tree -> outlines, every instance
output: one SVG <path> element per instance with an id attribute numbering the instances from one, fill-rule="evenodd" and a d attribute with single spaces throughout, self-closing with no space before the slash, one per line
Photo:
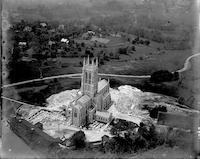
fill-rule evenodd
<path id="1" fill-rule="evenodd" d="M 136 40 L 132 40 L 132 44 L 136 44 L 137 41 Z"/>
<path id="2" fill-rule="evenodd" d="M 156 83 L 165 82 L 174 80 L 173 79 L 173 74 L 167 70 L 162 70 L 154 72 L 151 76 L 150 81 Z"/>
<path id="3" fill-rule="evenodd" d="M 179 78 L 179 73 L 178 72 L 174 72 L 173 74 L 174 76 L 174 80 L 178 80 Z"/>
<path id="4" fill-rule="evenodd" d="M 149 40 L 145 40 L 144 43 L 145 45 L 149 46 L 150 42 Z"/>
<path id="5" fill-rule="evenodd" d="M 44 95 L 40 92 L 37 92 L 33 94 L 32 97 L 34 103 L 42 105 L 46 102 L 45 99 Z"/>
<path id="6" fill-rule="evenodd" d="M 79 64 L 82 68 L 83 65 L 82 60 L 81 62 L 80 60 Z"/>
<path id="7" fill-rule="evenodd" d="M 100 60 L 100 65 L 104 65 L 104 61 L 101 57 Z"/>
<path id="8" fill-rule="evenodd" d="M 85 147 L 86 145 L 85 139 L 86 141 L 85 133 L 83 131 L 79 131 L 74 134 L 73 135 L 70 139 L 71 143 L 71 144 L 75 146 L 75 149 L 81 149 Z"/>
<path id="9" fill-rule="evenodd" d="M 127 48 L 119 48 L 118 50 L 119 54 L 127 54 Z"/>
<path id="10" fill-rule="evenodd" d="M 134 44 L 132 47 L 132 51 L 136 51 Z"/>
<path id="11" fill-rule="evenodd" d="M 178 100 L 179 105 L 180 104 L 184 104 L 185 102 L 185 101 L 184 97 L 179 97 Z"/>
<path id="12" fill-rule="evenodd" d="M 150 117 L 153 118 L 157 118 L 158 114 L 159 111 L 163 112 L 167 112 L 167 108 L 164 106 L 159 106 L 157 107 L 156 107 L 151 110 L 150 111 Z"/>
<path id="13" fill-rule="evenodd" d="M 112 127 L 110 131 L 111 134 L 113 135 L 117 135 L 118 133 L 118 132 L 117 128 L 113 127 Z"/>
<path id="14" fill-rule="evenodd" d="M 81 47 L 85 47 L 85 43 L 83 41 L 81 44 Z"/>
<path id="15" fill-rule="evenodd" d="M 141 56 L 140 55 L 139 60 L 143 60 L 143 57 Z"/>

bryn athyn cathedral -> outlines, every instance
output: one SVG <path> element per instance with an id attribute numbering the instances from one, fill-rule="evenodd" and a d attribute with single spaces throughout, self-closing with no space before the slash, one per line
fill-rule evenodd
<path id="1" fill-rule="evenodd" d="M 84 58 L 82 71 L 81 92 L 81 93 L 77 95 L 76 99 L 72 102 L 71 103 L 72 113 L 71 111 L 72 124 L 79 127 L 89 123 L 91 123 L 95 120 L 102 122 L 107 123 L 111 120 L 111 114 L 107 111 L 111 104 L 111 98 L 109 90 L 110 84 L 109 86 L 109 81 L 105 80 L 106 79 L 100 80 L 99 81 L 98 72 L 98 59 L 94 57 L 91 61 L 89 57 L 85 60 L 85 58 Z"/>

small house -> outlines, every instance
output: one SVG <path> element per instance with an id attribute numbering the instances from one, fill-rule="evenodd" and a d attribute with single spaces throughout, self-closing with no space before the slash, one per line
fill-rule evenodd
<path id="1" fill-rule="evenodd" d="M 63 38 L 62 37 L 61 42 L 64 43 L 68 44 L 69 42 L 69 40 L 65 38 Z"/>
<path id="2" fill-rule="evenodd" d="M 27 26 L 22 30 L 26 32 L 31 32 L 32 30 L 32 28 L 28 26 Z"/>
<path id="3" fill-rule="evenodd" d="M 28 44 L 25 42 L 19 42 L 19 44 L 17 45 L 22 46 L 26 46 Z"/>
<path id="4" fill-rule="evenodd" d="M 46 27 L 47 25 L 47 24 L 43 22 L 39 24 L 43 27 Z"/>

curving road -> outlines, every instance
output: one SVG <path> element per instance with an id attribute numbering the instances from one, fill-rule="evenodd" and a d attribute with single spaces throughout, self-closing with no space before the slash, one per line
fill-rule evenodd
<path id="1" fill-rule="evenodd" d="M 190 60 L 195 57 L 198 56 L 200 56 L 200 53 L 196 53 L 198 54 L 193 54 L 193 55 L 187 58 L 184 64 L 184 67 L 176 72 L 179 72 L 180 73 L 185 71 L 189 69 L 191 65 L 190 64 Z"/>
<path id="2" fill-rule="evenodd" d="M 3 84 L 2 88 L 12 87 L 15 86 L 29 83 L 34 82 L 47 80 L 51 79 L 60 78 L 67 78 L 65 77 L 72 78 L 80 78 L 81 74 L 82 73 L 78 73 L 76 74 L 71 74 L 63 75 L 53 76 L 42 78 L 30 80 L 20 82 L 4 85 Z M 143 75 L 139 76 L 129 75 L 125 75 L 111 74 L 107 74 L 99 73 L 100 76 L 115 77 L 132 78 L 149 78 L 152 76 L 150 75 Z M 184 64 L 184 67 L 181 69 L 176 71 L 180 73 L 185 71 L 189 69 L 190 67 L 190 60 L 195 57 L 200 55 L 200 53 L 196 53 L 198 54 L 195 54 L 187 58 Z"/>
<path id="3" fill-rule="evenodd" d="M 1 87 L 4 88 L 15 86 L 29 83 L 34 82 L 42 81 L 47 80 L 58 78 L 67 78 L 65 77 L 71 78 L 79 76 L 81 76 L 81 73 L 77 74 L 71 74 L 63 75 L 53 76 L 42 78 L 34 79 L 20 82 L 4 85 Z"/>
<path id="4" fill-rule="evenodd" d="M 48 80 L 58 78 L 80 78 L 82 74 L 80 73 L 76 73 L 78 74 L 71 74 L 63 75 L 53 76 L 42 78 L 30 80 L 20 82 L 4 85 L 3 84 L 2 88 L 6 88 L 15 86 L 29 83 L 34 82 Z M 150 75 L 139 76 L 129 75 L 125 75 L 109 74 L 103 74 L 99 73 L 100 76 L 114 77 L 118 77 L 133 78 L 150 78 Z"/>

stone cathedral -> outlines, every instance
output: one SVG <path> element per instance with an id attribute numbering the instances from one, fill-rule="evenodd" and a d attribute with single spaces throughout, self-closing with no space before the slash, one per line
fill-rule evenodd
<path id="1" fill-rule="evenodd" d="M 72 120 L 72 124 L 79 127 L 83 126 L 87 123 L 91 123 L 95 120 L 102 122 L 107 123 L 109 122 L 111 118 L 111 114 L 107 112 L 107 111 L 110 106 L 111 102 L 111 98 L 109 90 L 110 86 L 109 83 L 109 79 L 108 81 L 104 79 L 100 80 L 98 76 L 98 59 L 96 58 L 91 59 L 91 61 L 89 57 L 85 60 L 85 58 L 84 57 L 82 72 L 81 89 L 81 93 L 77 95 L 76 99 L 70 104 L 72 111 L 71 116 Z"/>

